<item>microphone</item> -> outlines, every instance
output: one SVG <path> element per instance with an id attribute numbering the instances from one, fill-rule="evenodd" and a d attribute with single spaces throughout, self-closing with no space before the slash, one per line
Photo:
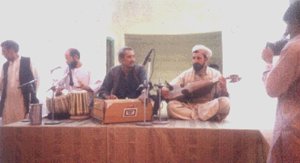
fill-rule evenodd
<path id="1" fill-rule="evenodd" d="M 34 79 L 30 81 L 19 86 L 18 88 L 21 88 L 27 85 L 34 83 L 34 82 L 38 80 L 36 79 Z"/>
<path id="2" fill-rule="evenodd" d="M 140 91 L 148 87 L 149 87 L 149 90 L 153 89 L 153 86 L 152 81 L 151 83 L 149 80 L 148 85 L 147 85 L 145 81 L 142 85 L 141 83 L 136 90 L 136 91 Z"/>
<path id="3" fill-rule="evenodd" d="M 51 75 L 55 70 L 62 68 L 61 67 L 61 66 L 58 66 L 50 70 Z"/>
<path id="4" fill-rule="evenodd" d="M 145 66 L 148 61 L 149 61 L 152 51 L 154 51 L 154 49 L 152 49 L 148 52 L 147 56 L 146 56 L 144 61 L 142 65 Z"/>

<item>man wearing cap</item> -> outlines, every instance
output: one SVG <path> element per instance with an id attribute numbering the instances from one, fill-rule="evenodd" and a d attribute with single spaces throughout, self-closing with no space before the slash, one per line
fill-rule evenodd
<path id="1" fill-rule="evenodd" d="M 192 49 L 192 60 L 193 66 L 187 70 L 183 72 L 170 83 L 175 89 L 177 85 L 184 88 L 184 87 L 192 83 L 199 81 L 204 81 L 211 82 L 215 83 L 209 92 L 204 95 L 199 96 L 195 97 L 190 97 L 183 100 L 172 100 L 168 102 L 168 115 L 172 118 L 188 120 L 197 119 L 203 121 L 211 120 L 220 121 L 224 119 L 228 114 L 230 109 L 229 102 L 228 94 L 226 85 L 226 81 L 219 71 L 209 67 L 208 62 L 212 55 L 212 51 L 204 45 L 195 45 Z M 162 91 L 162 95 L 167 99 L 170 93 L 170 89 L 164 87 Z"/>

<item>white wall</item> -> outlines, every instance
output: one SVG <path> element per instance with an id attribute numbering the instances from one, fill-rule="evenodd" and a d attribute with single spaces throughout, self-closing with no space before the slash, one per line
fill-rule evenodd
<path id="1" fill-rule="evenodd" d="M 67 49 L 71 47 L 77 48 L 81 53 L 81 59 L 84 64 L 92 68 L 93 73 L 101 78 L 105 75 L 106 47 L 106 37 L 109 32 L 109 26 L 111 22 L 111 11 L 112 5 L 110 1 L 88 0 L 89 1 L 73 0 L 53 0 L 49 1 L 31 0 L 21 1 L 23 0 L 11 0 L 0 3 L 0 41 L 11 39 L 19 43 L 21 55 L 31 57 L 39 72 L 41 79 L 39 91 L 40 98 L 44 98 L 45 91 L 51 86 L 51 78 L 49 70 L 59 65 L 63 65 L 65 62 L 64 54 Z M 5 57 L 0 57 L 1 64 L 5 61 Z"/>

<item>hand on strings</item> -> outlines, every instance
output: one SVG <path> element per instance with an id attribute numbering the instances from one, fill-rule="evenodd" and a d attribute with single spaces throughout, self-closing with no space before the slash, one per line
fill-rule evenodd
<path id="1" fill-rule="evenodd" d="M 222 75 L 219 79 L 218 86 L 220 90 L 226 90 L 227 89 L 227 85 L 226 80 Z"/>
<path id="2" fill-rule="evenodd" d="M 218 90 L 217 92 L 218 96 L 224 96 L 228 97 L 229 95 L 228 91 L 227 90 L 227 85 L 226 80 L 222 75 L 219 79 L 219 80 L 217 84 L 217 90 Z"/>

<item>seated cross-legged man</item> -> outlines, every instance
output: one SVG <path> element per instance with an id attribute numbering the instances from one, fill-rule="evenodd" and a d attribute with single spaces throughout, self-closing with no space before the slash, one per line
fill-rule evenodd
<path id="1" fill-rule="evenodd" d="M 192 49 L 192 62 L 193 66 L 187 70 L 183 72 L 178 76 L 172 80 L 169 87 L 163 87 L 162 92 L 163 97 L 168 101 L 167 110 L 168 108 L 168 115 L 172 118 L 188 120 L 215 121 L 221 121 L 226 118 L 229 113 L 230 108 L 229 99 L 229 95 L 227 91 L 226 80 L 219 71 L 208 66 L 208 62 L 212 55 L 212 51 L 208 48 L 203 45 L 195 45 Z M 174 92 L 179 92 L 179 96 L 174 95 Z"/>

